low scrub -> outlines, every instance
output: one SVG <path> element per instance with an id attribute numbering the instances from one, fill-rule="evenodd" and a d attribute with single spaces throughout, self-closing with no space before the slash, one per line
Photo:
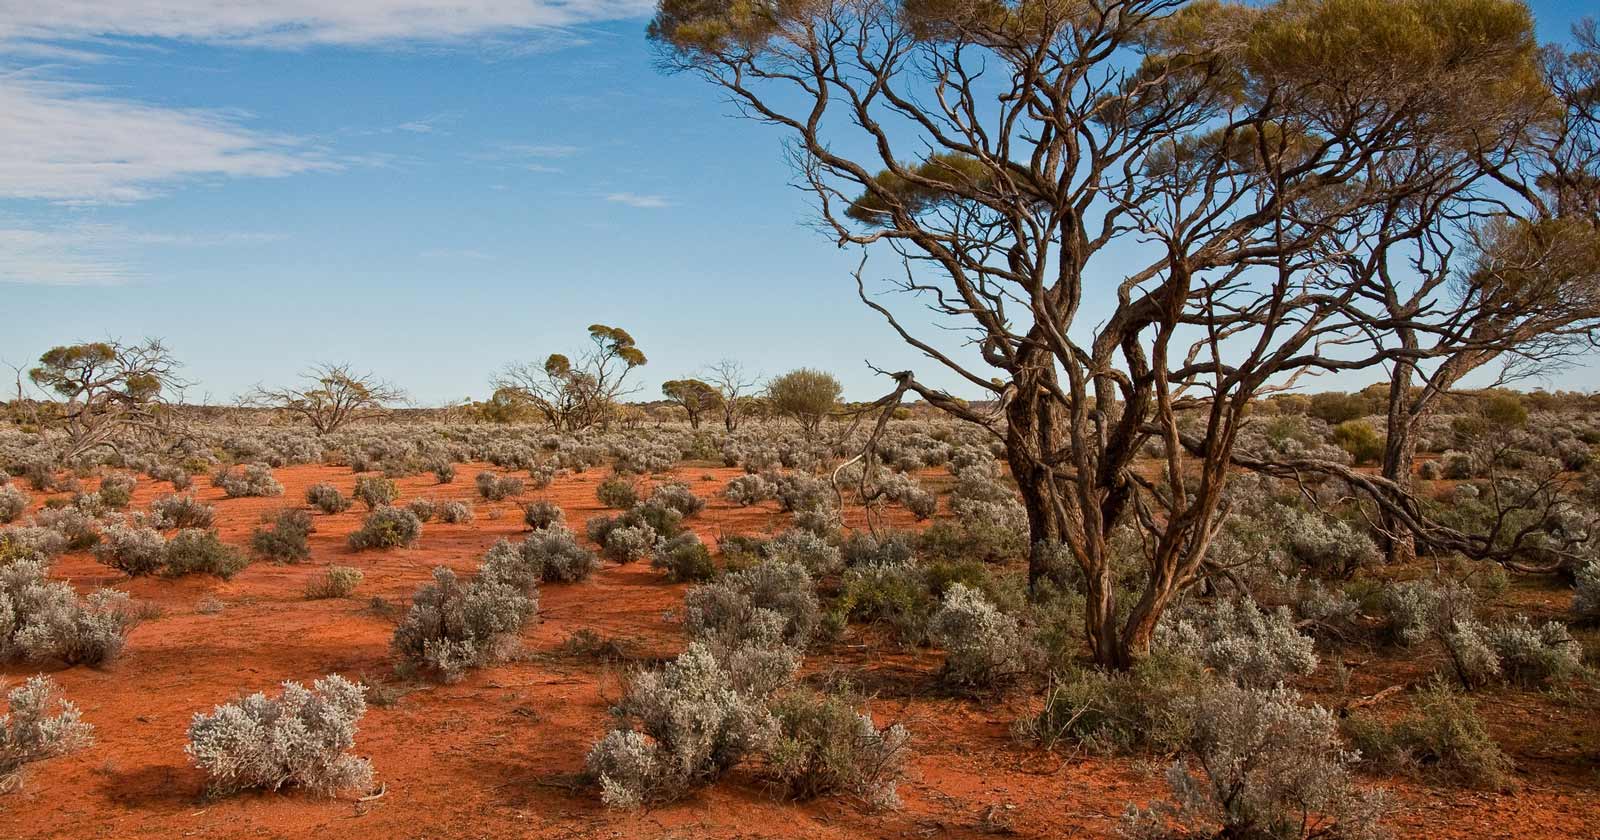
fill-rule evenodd
<path id="1" fill-rule="evenodd" d="M 502 476 L 490 471 L 483 471 L 476 476 L 475 483 L 478 492 L 487 501 L 500 501 L 521 494 L 524 488 L 524 484 L 521 478 L 513 476 Z"/>
<path id="2" fill-rule="evenodd" d="M 1014 678 L 1025 671 L 1026 653 L 1023 639 L 1017 619 L 1003 612 L 977 590 L 960 583 L 948 587 L 939 609 L 930 618 L 928 633 L 931 640 L 946 650 L 946 661 L 940 676 L 945 682 L 959 686 L 994 687 Z"/>
<path id="3" fill-rule="evenodd" d="M 189 727 L 186 751 L 193 763 L 207 774 L 211 795 L 220 796 L 247 789 L 278 790 L 291 786 L 330 796 L 344 789 L 367 790 L 374 774 L 368 760 L 352 754 L 359 722 L 366 712 L 365 686 L 332 674 L 306 687 L 287 680 L 276 698 L 258 693 L 215 707 L 211 714 L 197 713 Z"/>
<path id="4" fill-rule="evenodd" d="M 306 494 L 306 500 L 308 504 L 326 514 L 334 514 L 341 513 L 349 509 L 353 504 L 352 500 L 344 496 L 333 484 L 326 482 L 319 482 L 308 488 Z"/>
<path id="5" fill-rule="evenodd" d="M 93 727 L 82 721 L 81 714 L 74 704 L 59 697 L 57 685 L 48 677 L 40 675 L 7 692 L 7 713 L 0 716 L 0 793 L 12 792 L 20 786 L 25 768 L 29 765 L 79 750 L 93 743 Z"/>
<path id="6" fill-rule="evenodd" d="M 279 563 L 297 563 L 310 557 L 308 535 L 314 531 L 311 515 L 305 511 L 297 509 L 284 509 L 273 515 L 265 516 L 262 524 L 252 532 L 251 547 L 257 554 Z"/>
<path id="7" fill-rule="evenodd" d="M 274 497 L 284 494 L 284 488 L 275 478 L 270 467 L 264 464 L 251 464 L 240 470 L 232 466 L 224 468 L 213 474 L 212 485 L 222 489 L 228 498 L 257 497 Z"/>
<path id="8" fill-rule="evenodd" d="M 893 808 L 899 804 L 896 790 L 908 755 L 909 732 L 899 724 L 879 728 L 868 713 L 857 711 L 857 700 L 848 693 L 823 694 L 799 690 L 781 696 L 771 705 L 778 732 L 765 749 L 766 766 L 786 797 L 801 800 L 840 794 L 853 796 L 873 808 Z"/>
<path id="9" fill-rule="evenodd" d="M 184 528 L 210 528 L 214 522 L 215 516 L 214 508 L 201 502 L 192 495 L 166 495 L 158 498 L 151 503 L 150 511 L 155 518 L 155 525 L 163 529 Z"/>
<path id="10" fill-rule="evenodd" d="M 1417 693 L 1414 713 L 1391 723 L 1360 714 L 1352 715 L 1346 722 L 1346 729 L 1365 762 L 1392 772 L 1409 772 L 1442 780 L 1493 789 L 1508 788 L 1512 764 L 1489 734 L 1472 701 L 1442 680 L 1436 679 Z"/>
<path id="11" fill-rule="evenodd" d="M 166 576 L 175 577 L 191 574 L 210 574 L 228 580 L 248 565 L 248 560 L 241 551 L 222 542 L 214 530 L 188 528 L 180 531 L 166 544 L 165 563 L 161 571 Z"/>
<path id="12" fill-rule="evenodd" d="M 125 592 L 103 589 L 80 598 L 70 583 L 47 578 L 43 564 L 33 560 L 19 560 L 0 568 L 0 662 L 61 663 L 68 665 L 101 665 L 114 659 L 122 650 L 127 635 L 137 621 Z"/>
<path id="13" fill-rule="evenodd" d="M 355 550 L 380 549 L 414 545 L 420 538 L 422 531 L 422 523 L 416 515 L 407 509 L 388 506 L 380 506 L 373 509 L 364 520 L 360 528 L 349 535 L 348 542 Z"/>
<path id="14" fill-rule="evenodd" d="M 352 567 L 331 565 L 321 575 L 314 578 L 307 584 L 306 595 L 307 599 L 332 599 L 350 597 L 365 577 L 360 570 Z"/>
<path id="15" fill-rule="evenodd" d="M 483 575 L 463 585 L 449 568 L 435 568 L 432 583 L 426 584 L 415 593 L 411 607 L 395 630 L 390 646 L 402 674 L 424 674 L 450 683 L 461 679 L 467 670 L 500 661 L 517 649 L 519 629 L 537 611 L 537 592 L 520 589 Z"/>
<path id="16" fill-rule="evenodd" d="M 357 478 L 352 497 L 366 506 L 369 511 L 392 504 L 398 497 L 398 490 L 394 480 L 380 476 L 363 476 Z"/>

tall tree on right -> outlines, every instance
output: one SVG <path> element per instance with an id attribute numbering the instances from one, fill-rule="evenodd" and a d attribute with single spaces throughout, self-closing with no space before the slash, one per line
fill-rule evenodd
<path id="1" fill-rule="evenodd" d="M 1492 176 L 1523 151 L 1529 125 L 1547 116 L 1549 96 L 1528 11 L 1518 0 L 1284 0 L 1262 3 L 1168 0 L 882 0 L 755 4 L 732 0 L 661 0 L 649 31 L 668 66 L 710 80 L 747 116 L 782 130 L 827 231 L 842 245 L 863 248 L 858 294 L 900 338 L 990 401 L 970 404 L 904 370 L 884 407 L 909 394 L 990 431 L 1002 443 L 1028 515 L 1035 551 L 1029 577 L 1082 581 L 1088 642 L 1099 663 L 1126 668 L 1146 653 L 1162 610 L 1205 573 L 1208 548 L 1226 513 L 1223 493 L 1251 399 L 1301 373 L 1369 369 L 1394 357 L 1370 338 L 1395 326 L 1363 304 L 1362 292 L 1407 244 L 1463 240 L 1462 213 L 1489 213 L 1502 199 Z M 920 297 L 940 326 L 966 332 L 965 350 L 936 339 L 867 292 L 867 259 L 885 251 L 895 267 L 891 287 Z M 1142 580 L 1121 590 L 1111 540 L 1119 528 L 1140 531 Z M 1133 468 L 1147 446 L 1163 453 L 1158 475 Z M 1070 576 L 1052 563 L 1062 555 L 1078 568 Z"/>

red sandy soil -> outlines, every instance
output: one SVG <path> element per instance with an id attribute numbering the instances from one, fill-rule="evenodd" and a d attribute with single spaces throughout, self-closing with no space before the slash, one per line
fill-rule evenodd
<path id="1" fill-rule="evenodd" d="M 484 465 L 466 465 L 457 483 L 437 487 L 429 475 L 398 480 L 402 498 L 470 499 L 479 517 L 469 525 L 428 524 L 416 548 L 355 553 L 344 542 L 364 511 L 317 517 L 312 559 L 296 566 L 257 562 L 227 583 L 210 577 L 126 580 L 82 553 L 61 558 L 53 572 L 81 589 L 114 585 L 161 610 L 131 633 L 124 655 L 102 670 L 77 667 L 52 674 L 98 732 L 93 747 L 31 768 L 20 791 L 0 797 L 0 837 L 307 837 L 323 830 L 339 837 L 410 838 L 607 837 L 821 838 L 1010 836 L 1048 838 L 1111 837 L 1125 803 L 1161 795 L 1160 768 L 1149 762 L 1043 751 L 1014 740 L 1009 727 L 1037 702 L 1032 691 L 992 701 L 949 697 L 936 688 L 937 652 L 900 652 L 862 643 L 861 633 L 808 656 L 807 673 L 840 671 L 877 696 L 871 709 L 880 722 L 898 720 L 911 728 L 914 752 L 898 811 L 868 814 L 843 799 L 796 804 L 777 801 L 756 776 L 741 771 L 680 803 L 644 812 L 613 812 L 570 783 L 590 746 L 607 730 L 607 706 L 620 694 L 619 667 L 555 656 L 555 648 L 574 631 L 587 628 L 626 641 L 645 656 L 670 656 L 683 645 L 672 615 L 687 587 L 667 583 L 645 563 L 605 567 L 586 583 L 542 587 L 540 617 L 523 634 L 528 657 L 472 673 L 457 685 L 413 685 L 396 704 L 372 707 L 362 722 L 356 750 L 372 760 L 386 795 L 364 803 L 353 793 L 329 800 L 297 792 L 205 799 L 203 775 L 189 764 L 183 751 L 190 717 L 245 692 L 272 689 L 282 680 L 309 682 L 331 672 L 397 686 L 387 650 L 394 619 L 368 608 L 375 595 L 401 607 L 437 564 L 470 574 L 489 545 L 524 532 L 517 502 L 485 503 L 475 497 L 471 478 Z M 1391 824 L 1398 838 L 1600 838 L 1600 793 L 1590 773 L 1527 781 L 1515 795 L 1500 795 L 1377 779 L 1394 797 Z M 275 471 L 287 491 L 282 498 L 227 500 L 216 488 L 196 486 L 196 495 L 216 506 L 224 540 L 242 546 L 263 514 L 300 501 L 310 483 L 327 480 L 349 493 L 355 478 L 347 468 L 300 466 Z M 771 504 L 741 510 L 717 495 L 736 470 L 686 465 L 675 472 L 710 504 L 688 523 L 710 542 L 722 533 L 764 533 L 783 528 L 788 519 Z M 521 498 L 548 498 L 564 508 L 571 528 L 602 510 L 593 493 L 604 472 L 591 470 Z M 305 600 L 305 585 L 329 564 L 355 566 L 366 575 L 355 597 L 341 600 Z M 140 508 L 171 488 L 143 478 L 133 504 Z M 0 671 L 12 682 L 34 672 L 24 665 Z M 205 615 L 197 608 L 207 598 L 222 602 L 221 611 Z M 1530 718 L 1506 724 L 1524 729 L 1548 725 Z"/>

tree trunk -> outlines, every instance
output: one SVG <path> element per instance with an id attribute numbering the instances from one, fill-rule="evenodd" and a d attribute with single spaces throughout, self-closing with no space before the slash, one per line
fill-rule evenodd
<path id="1" fill-rule="evenodd" d="M 1059 437 L 1052 398 L 1043 387 L 1041 376 L 1046 374 L 1029 371 L 1016 377 L 1017 391 L 1007 408 L 1006 451 L 1007 462 L 1019 491 L 1029 524 L 1029 542 L 1031 547 L 1062 542 L 1066 535 L 1061 516 L 1060 491 L 1055 477 L 1045 462 L 1047 457 L 1059 447 Z M 1029 569 L 1030 587 L 1045 579 L 1061 582 L 1060 570 L 1052 568 L 1049 557 L 1036 549 L 1030 552 Z"/>

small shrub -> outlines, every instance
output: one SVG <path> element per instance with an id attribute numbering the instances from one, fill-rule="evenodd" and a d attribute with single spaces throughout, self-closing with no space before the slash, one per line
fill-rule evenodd
<path id="1" fill-rule="evenodd" d="M 524 506 L 524 521 L 531 530 L 538 530 L 565 525 L 564 513 L 560 507 L 547 500 L 540 500 Z"/>
<path id="2" fill-rule="evenodd" d="M 436 463 L 432 466 L 430 471 L 433 473 L 438 484 L 449 484 L 454 482 L 456 475 L 456 469 L 454 465 L 447 461 L 441 461 Z"/>
<path id="3" fill-rule="evenodd" d="M 714 781 L 747 755 L 760 749 L 774 737 L 776 724 L 764 701 L 771 692 L 747 685 L 704 644 L 694 643 L 661 670 L 635 674 L 623 699 L 613 711 L 621 724 L 593 747 L 586 759 L 586 776 L 600 788 L 602 801 L 611 807 L 630 808 L 677 799 L 699 785 Z"/>
<path id="4" fill-rule="evenodd" d="M 297 563 L 311 556 L 308 537 L 313 530 L 312 518 L 308 512 L 298 509 L 282 509 L 275 515 L 263 516 L 263 524 L 254 530 L 251 540 L 251 548 L 261 556 L 279 563 Z"/>
<path id="5" fill-rule="evenodd" d="M 665 572 L 670 580 L 676 582 L 696 582 L 710 579 L 716 572 L 710 553 L 696 534 L 687 531 L 671 539 L 659 542 L 652 553 L 652 566 Z"/>
<path id="6" fill-rule="evenodd" d="M 1377 824 L 1384 803 L 1380 793 L 1356 787 L 1349 773 L 1358 756 L 1343 747 L 1331 712 L 1318 706 L 1302 707 L 1298 694 L 1286 688 L 1252 689 L 1225 683 L 1181 702 L 1196 725 L 1189 749 L 1199 766 L 1198 771 L 1181 759 L 1166 773 L 1172 800 L 1153 802 L 1148 809 L 1129 808 L 1122 828 L 1124 836 L 1139 840 L 1178 837 L 1201 838 L 1224 837 L 1294 840 L 1322 837 L 1371 840 L 1384 836 Z"/>
<path id="7" fill-rule="evenodd" d="M 420 522 L 425 523 L 433 520 L 437 516 L 439 504 L 433 500 L 425 498 L 416 498 L 407 503 L 405 508 L 413 514 Z"/>
<path id="8" fill-rule="evenodd" d="M 362 476 L 357 478 L 352 497 L 361 502 L 370 510 L 391 505 L 398 496 L 398 490 L 394 480 L 380 476 Z"/>
<path id="9" fill-rule="evenodd" d="M 788 530 L 778 535 L 766 544 L 765 551 L 769 558 L 783 562 L 795 563 L 805 567 L 814 577 L 821 577 L 837 572 L 843 565 L 842 553 L 839 548 L 813 531 L 797 528 Z"/>
<path id="10" fill-rule="evenodd" d="M 897 641 L 909 645 L 920 645 L 926 640 L 929 619 L 938 606 L 938 601 L 931 590 L 925 571 L 914 563 L 906 561 L 863 564 L 848 569 L 843 576 L 842 591 L 837 607 L 844 618 L 872 623 L 882 623 L 891 629 Z"/>
<path id="11" fill-rule="evenodd" d="M 351 567 L 330 565 L 322 575 L 307 583 L 306 597 L 310 599 L 325 599 L 344 598 L 352 595 L 364 578 L 363 573 L 358 569 Z"/>
<path id="12" fill-rule="evenodd" d="M 1203 663 L 1242 686 L 1264 688 L 1280 683 L 1292 675 L 1307 675 L 1315 670 L 1317 663 L 1313 638 L 1299 634 L 1289 609 L 1282 607 L 1270 612 L 1259 609 L 1251 598 L 1246 596 L 1240 599 L 1219 599 L 1207 605 L 1169 611 L 1157 627 L 1153 645 Z"/>
<path id="13" fill-rule="evenodd" d="M 127 634 L 137 622 L 126 594 L 113 590 L 100 590 L 80 599 L 70 583 L 46 579 L 43 564 L 33 560 L 19 560 L 0 568 L 0 662 L 24 661 L 33 663 L 60 662 L 69 665 L 99 665 L 111 661 L 120 653 Z"/>
<path id="14" fill-rule="evenodd" d="M 458 681 L 467 669 L 500 661 L 516 649 L 520 628 L 537 609 L 537 596 L 482 576 L 463 586 L 449 568 L 435 568 L 432 583 L 426 584 L 415 593 L 411 607 L 395 630 L 390 646 L 402 673 L 426 673 L 448 682 Z"/>
<path id="15" fill-rule="evenodd" d="M 216 707 L 211 714 L 197 713 L 189 727 L 186 754 L 209 776 L 211 794 L 224 795 L 244 789 L 277 790 L 293 786 L 328 795 L 350 788 L 365 789 L 371 785 L 372 769 L 367 760 L 349 753 L 366 710 L 365 687 L 334 674 L 314 682 L 310 690 L 295 682 L 284 682 L 278 698 L 259 693 Z"/>
<path id="16" fill-rule="evenodd" d="M 358 550 L 389 548 L 414 545 L 421 536 L 422 524 L 418 517 L 407 509 L 379 505 L 368 514 L 360 528 L 350 534 L 348 540 L 351 547 Z"/>
<path id="17" fill-rule="evenodd" d="M 449 524 L 462 524 L 474 522 L 475 517 L 471 505 L 462 501 L 448 501 L 441 504 L 438 511 L 438 517 L 441 522 Z"/>
<path id="18" fill-rule="evenodd" d="M 1492 626 L 1486 634 L 1486 642 L 1498 658 L 1501 672 L 1509 679 L 1524 685 L 1539 685 L 1566 678 L 1582 669 L 1583 650 L 1564 624 L 1553 620 L 1536 628 L 1525 615 L 1518 615 L 1513 620 Z"/>
<path id="19" fill-rule="evenodd" d="M 522 493 L 524 484 L 521 478 L 512 476 L 500 476 L 490 471 L 483 471 L 478 474 L 475 480 L 477 490 L 484 499 L 490 501 L 499 501 Z"/>
<path id="20" fill-rule="evenodd" d="M 656 542 L 656 532 L 649 525 L 641 524 L 636 526 L 625 525 L 609 529 L 605 536 L 604 550 L 607 557 L 623 564 L 629 563 L 642 559 L 649 554 Z"/>
<path id="21" fill-rule="evenodd" d="M 332 483 L 320 482 L 311 486 L 306 493 L 306 502 L 326 514 L 334 514 L 341 513 L 349 509 L 353 504 L 352 500 L 347 498 Z"/>
<path id="22" fill-rule="evenodd" d="M 1578 621 L 1587 624 L 1600 624 L 1600 560 L 1592 560 L 1579 568 L 1576 574 L 1572 610 Z"/>
<path id="23" fill-rule="evenodd" d="M 734 503 L 747 507 L 776 497 L 777 489 L 773 483 L 762 476 L 755 474 L 745 474 L 732 479 L 723 490 L 723 496 Z"/>
<path id="24" fill-rule="evenodd" d="M 81 714 L 74 704 L 59 698 L 56 684 L 48 677 L 39 675 L 7 693 L 8 711 L 0 719 L 0 794 L 19 788 L 26 765 L 75 752 L 93 743 L 93 727 L 81 720 Z"/>
<path id="25" fill-rule="evenodd" d="M 1017 725 L 1020 734 L 1050 749 L 1063 740 L 1102 754 L 1124 753 L 1143 750 L 1170 754 L 1187 745 L 1194 726 L 1186 711 L 1176 701 L 1204 690 L 1208 677 L 1196 661 L 1168 653 L 1157 652 L 1143 658 L 1128 672 L 1072 667 L 1060 678 L 1052 681 L 1041 712 Z"/>
<path id="26" fill-rule="evenodd" d="M 1442 680 L 1436 679 L 1418 693 L 1415 713 L 1392 724 L 1357 714 L 1348 719 L 1346 728 L 1354 745 L 1365 761 L 1392 771 L 1408 771 L 1488 788 L 1504 788 L 1513 765 L 1488 733 L 1472 701 Z"/>
<path id="27" fill-rule="evenodd" d="M 124 473 L 112 473 L 103 478 L 98 488 L 97 493 L 101 501 L 106 507 L 116 510 L 125 509 L 131 502 L 133 492 L 137 485 L 137 480 L 134 476 Z"/>
<path id="28" fill-rule="evenodd" d="M 234 467 L 227 467 L 215 473 L 212 478 L 212 485 L 223 490 L 227 498 L 256 497 L 273 497 L 282 495 L 285 488 L 274 478 L 271 468 L 264 464 L 252 464 L 245 467 L 242 472 L 236 471 Z"/>
<path id="29" fill-rule="evenodd" d="M 155 499 L 151 505 L 151 510 L 161 528 L 208 528 L 212 526 L 215 516 L 214 508 L 201 502 L 192 495 L 167 495 Z"/>
<path id="30" fill-rule="evenodd" d="M 1384 440 L 1371 425 L 1360 419 L 1352 419 L 1339 424 L 1333 428 L 1333 442 L 1352 456 L 1357 464 L 1370 463 L 1383 456 Z"/>
<path id="31" fill-rule="evenodd" d="M 248 560 L 240 551 L 223 543 L 215 531 L 195 528 L 180 530 L 167 544 L 163 574 L 172 577 L 195 573 L 212 574 L 225 580 L 229 579 L 248 565 Z"/>
<path id="32" fill-rule="evenodd" d="M 31 502 L 29 495 L 18 486 L 13 484 L 6 484 L 0 487 L 0 524 L 5 524 L 13 522 L 21 516 L 28 508 Z"/>
<path id="33" fill-rule="evenodd" d="M 720 648 L 733 649 L 748 645 L 782 645 L 803 651 L 813 638 L 820 620 L 820 611 L 810 575 L 799 565 L 770 560 L 748 569 L 728 574 L 715 581 L 692 588 L 684 598 L 684 627 L 691 638 L 712 643 Z"/>
<path id="34" fill-rule="evenodd" d="M 854 697 L 793 691 L 777 699 L 772 706 L 778 732 L 765 751 L 768 766 L 787 798 L 803 800 L 841 793 L 853 795 L 876 809 L 898 806 L 896 787 L 903 773 L 910 733 L 900 724 L 879 728 L 868 714 L 856 711 Z"/>
<path id="35" fill-rule="evenodd" d="M 687 484 L 680 482 L 668 482 L 655 484 L 645 504 L 654 507 L 663 507 L 677 511 L 684 518 L 691 517 L 705 508 L 705 502 L 693 493 Z"/>
<path id="36" fill-rule="evenodd" d="M 639 502 L 637 489 L 632 481 L 621 476 L 612 476 L 601 482 L 596 488 L 596 498 L 606 507 L 622 510 L 630 509 Z"/>
<path id="37" fill-rule="evenodd" d="M 159 531 L 151 528 L 117 524 L 104 529 L 101 541 L 95 548 L 96 559 L 102 564 L 116 569 L 134 577 L 153 574 L 161 570 L 165 562 L 166 541 Z"/>
<path id="38" fill-rule="evenodd" d="M 53 530 L 64 538 L 66 551 L 78 551 L 90 549 L 100 542 L 101 536 L 94 518 L 77 509 L 76 508 L 48 509 L 40 512 L 33 518 L 37 525 Z"/>
<path id="39" fill-rule="evenodd" d="M 934 643 L 944 648 L 947 654 L 942 676 L 945 681 L 958 685 L 990 687 L 1014 677 L 1023 671 L 1024 655 L 1022 640 L 1016 619 L 1000 611 L 978 591 L 963 584 L 954 584 L 946 591 L 941 606 L 930 619 L 928 634 Z"/>

